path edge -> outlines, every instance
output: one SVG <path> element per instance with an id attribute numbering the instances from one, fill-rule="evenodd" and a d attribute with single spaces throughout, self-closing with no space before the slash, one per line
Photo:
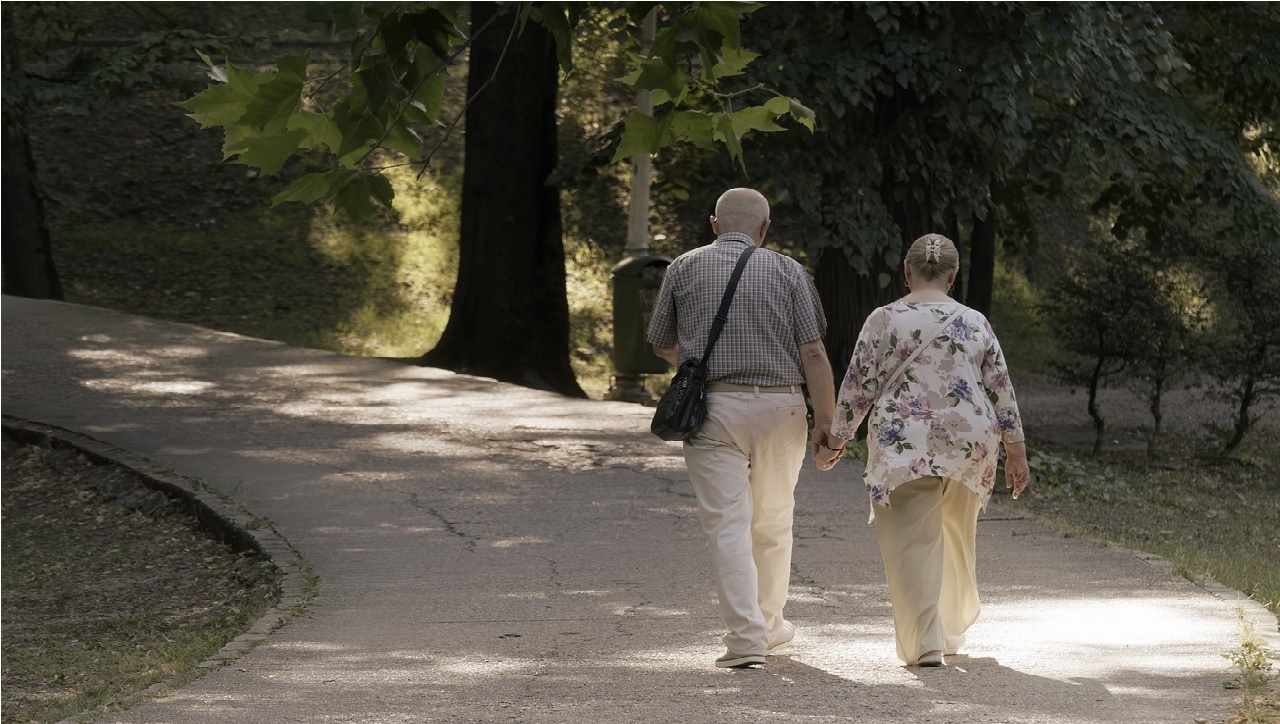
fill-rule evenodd
<path id="1" fill-rule="evenodd" d="M 194 666 L 195 678 L 238 659 L 302 613 L 307 603 L 315 594 L 314 574 L 304 557 L 267 519 L 255 515 L 242 504 L 196 479 L 186 477 L 142 457 L 87 435 L 51 425 L 5 415 L 0 423 L 4 433 L 23 443 L 74 449 L 99 464 L 120 466 L 136 474 L 145 486 L 181 503 L 185 512 L 202 531 L 239 553 L 250 553 L 261 556 L 276 569 L 280 577 L 275 603 L 248 629 L 234 638 L 213 654 Z M 138 699 L 163 696 L 192 681 L 191 673 L 187 673 L 159 681 L 134 695 Z M 78 722 L 88 711 L 62 721 Z"/>

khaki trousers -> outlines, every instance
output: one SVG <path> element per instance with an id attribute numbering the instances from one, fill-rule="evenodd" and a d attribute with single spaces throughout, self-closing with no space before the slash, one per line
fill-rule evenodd
<path id="1" fill-rule="evenodd" d="M 794 489 L 807 452 L 807 409 L 802 393 L 714 392 L 708 394 L 708 417 L 696 436 L 684 443 L 684 457 L 700 509 L 700 519 L 710 554 L 712 574 L 727 632 L 723 640 L 729 651 L 739 655 L 762 654 L 781 632 L 791 566 Z"/>
<path id="2" fill-rule="evenodd" d="M 935 650 L 954 655 L 965 639 L 965 632 L 979 616 L 980 607 L 975 568 L 976 526 L 981 501 L 973 491 L 956 481 L 932 477 L 918 479 L 899 486 L 890 495 L 891 508 L 876 506 L 874 520 L 892 604 L 898 657 L 907 665 L 915 665 L 922 654 Z"/>

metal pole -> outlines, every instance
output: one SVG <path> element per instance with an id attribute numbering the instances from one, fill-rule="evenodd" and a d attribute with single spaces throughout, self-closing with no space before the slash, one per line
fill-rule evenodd
<path id="1" fill-rule="evenodd" d="M 648 220 L 650 208 L 650 194 L 652 163 L 649 154 L 639 154 L 632 157 L 633 173 L 631 178 L 627 241 L 625 251 L 626 256 L 647 254 L 649 250 L 649 233 Z M 640 55 L 646 56 L 650 51 L 656 32 L 656 9 L 651 9 L 642 22 Z M 637 96 L 637 109 L 640 113 L 653 117 L 652 92 L 647 89 L 641 89 Z"/>
<path id="2" fill-rule="evenodd" d="M 630 186 L 627 238 L 623 258 L 649 254 L 649 224 L 651 173 L 652 169 L 651 158 L 648 154 L 638 154 L 632 157 L 633 171 Z M 645 402 L 653 398 L 644 386 L 644 374 L 618 372 L 615 368 L 614 385 L 606 393 L 606 399 Z M 640 56 L 649 55 L 656 32 L 657 12 L 655 7 L 649 11 L 641 23 L 641 39 Z M 645 115 L 653 116 L 652 92 L 643 88 L 637 94 L 637 110 Z"/>

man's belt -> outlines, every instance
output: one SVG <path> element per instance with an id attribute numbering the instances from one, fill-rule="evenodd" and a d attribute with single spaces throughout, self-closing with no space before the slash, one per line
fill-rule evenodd
<path id="1" fill-rule="evenodd" d="M 707 387 L 707 392 L 753 392 L 758 394 L 763 393 L 801 393 L 803 388 L 800 384 L 773 386 L 768 386 L 719 382 L 710 382 Z"/>

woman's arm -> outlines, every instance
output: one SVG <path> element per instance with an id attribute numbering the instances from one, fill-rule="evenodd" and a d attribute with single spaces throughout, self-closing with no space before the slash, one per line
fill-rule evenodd
<path id="1" fill-rule="evenodd" d="M 821 470 L 830 470 L 840 458 L 847 440 L 851 439 L 879 396 L 881 384 L 881 362 L 885 354 L 880 345 L 887 344 L 884 336 L 888 326 L 887 313 L 877 309 L 864 323 L 838 392 L 833 419 L 829 428 L 815 434 L 814 454 L 815 462 Z"/>
<path id="2" fill-rule="evenodd" d="M 1025 442 L 1025 437 L 1013 387 L 1000 345 L 988 323 L 985 328 L 990 340 L 982 366 L 982 383 L 995 411 L 1000 437 L 1004 445 L 1006 455 L 1005 466 L 1005 487 L 1012 490 L 1012 498 L 1017 499 L 1030 483 L 1030 472 Z"/>

